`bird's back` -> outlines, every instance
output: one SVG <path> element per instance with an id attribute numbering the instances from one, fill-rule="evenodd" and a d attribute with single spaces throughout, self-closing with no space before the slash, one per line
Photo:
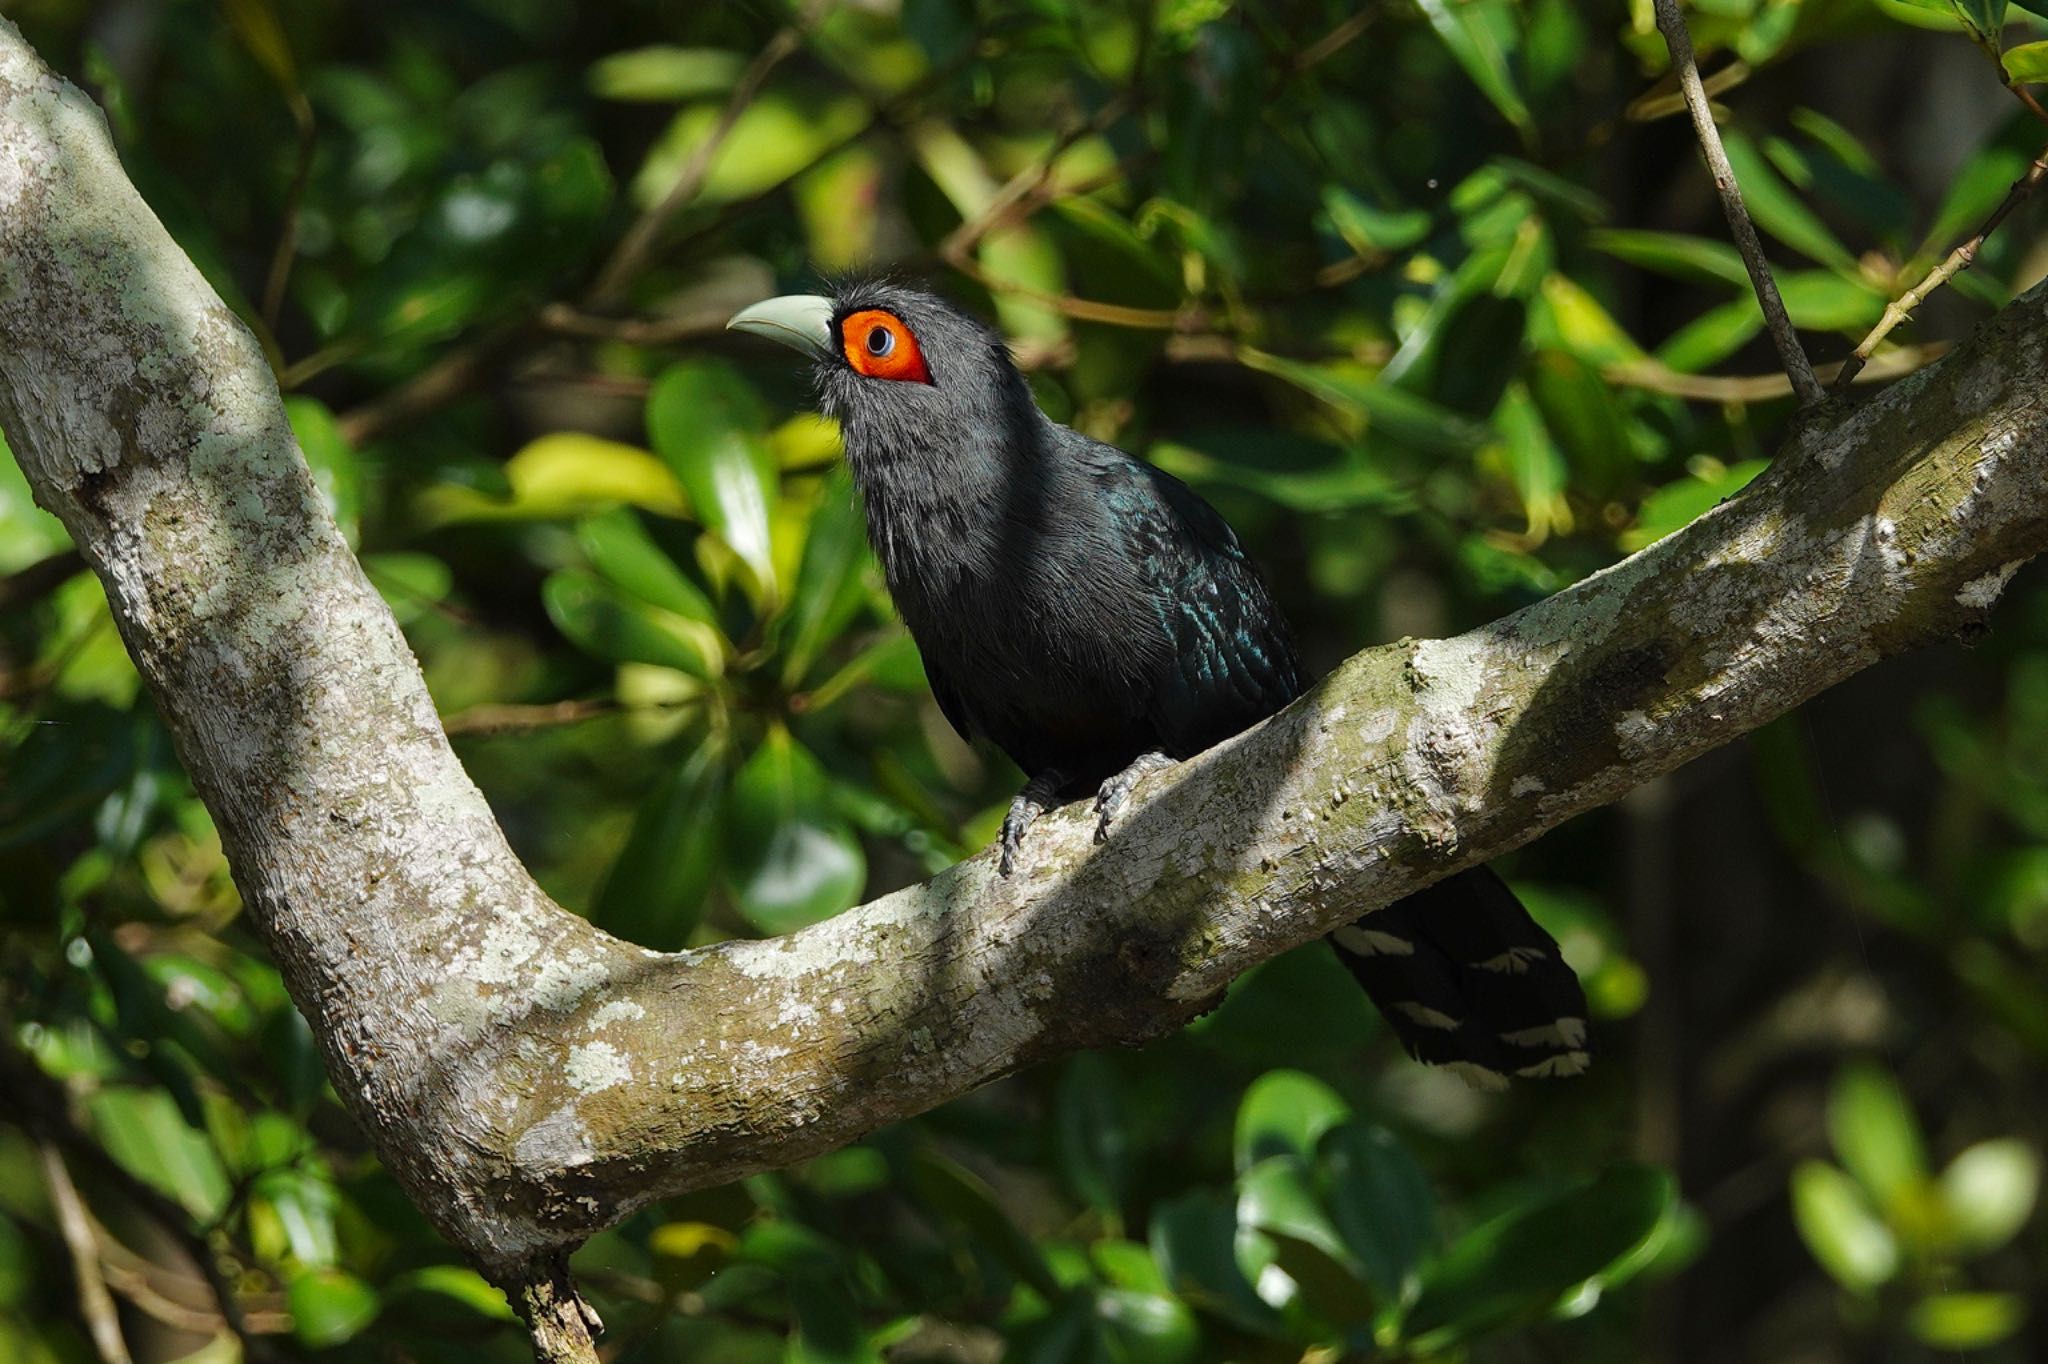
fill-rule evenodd
<path id="1" fill-rule="evenodd" d="M 891 582 L 948 717 L 965 733 L 989 737 L 1028 773 L 1057 768 L 1077 791 L 1094 785 L 1144 752 L 1187 758 L 1282 708 L 1302 690 L 1299 670 L 1285 622 L 1227 523 L 1187 485 L 1121 451 L 1045 420 L 1033 468 L 1020 470 L 971 542 L 961 540 L 947 573 L 934 574 L 927 546 L 915 581 Z M 928 519 L 907 533 L 929 539 L 936 531 Z"/>

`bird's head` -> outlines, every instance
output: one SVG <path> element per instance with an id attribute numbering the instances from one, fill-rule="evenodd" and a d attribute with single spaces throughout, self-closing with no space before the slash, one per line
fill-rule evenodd
<path id="1" fill-rule="evenodd" d="M 857 469 L 880 460 L 960 458 L 976 452 L 1016 447 L 1040 422 L 1028 389 L 1001 338 L 982 322 L 930 293 L 888 283 L 859 283 L 841 289 L 831 296 L 793 295 L 769 299 L 735 314 L 727 327 L 768 337 L 810 355 L 821 409 L 841 422 L 847 450 Z"/>

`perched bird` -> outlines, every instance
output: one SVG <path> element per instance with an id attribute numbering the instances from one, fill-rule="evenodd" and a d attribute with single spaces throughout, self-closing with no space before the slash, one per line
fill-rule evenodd
<path id="1" fill-rule="evenodd" d="M 875 553 L 946 717 L 963 736 L 991 740 L 1027 774 L 1001 830 L 1001 870 L 1009 874 L 1030 824 L 1043 809 L 1094 793 L 1101 841 L 1142 774 L 1194 755 L 1278 711 L 1305 688 L 1287 625 L 1227 522 L 1191 488 L 1148 464 L 1054 422 L 1040 411 L 1001 337 L 931 293 L 868 282 L 828 296 L 781 296 L 742 310 L 728 326 L 766 336 L 810 354 L 822 410 L 837 419 Z M 1584 996 L 1555 943 L 1491 871 L 1464 871 L 1334 933 L 1330 942 L 1415 1058 L 1459 1068 L 1476 1081 L 1575 1074 L 1586 1066 Z"/>

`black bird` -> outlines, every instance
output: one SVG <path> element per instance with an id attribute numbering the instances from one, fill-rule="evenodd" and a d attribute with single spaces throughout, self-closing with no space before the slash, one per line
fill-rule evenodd
<path id="1" fill-rule="evenodd" d="M 1169 474 L 1046 418 L 998 334 L 935 296 L 901 286 L 863 282 L 828 297 L 786 295 L 746 308 L 728 323 L 808 352 L 822 409 L 838 420 L 873 547 L 942 710 L 962 736 L 990 739 L 1028 776 L 1001 829 L 1001 870 L 1008 875 L 1029 825 L 1045 808 L 1094 793 L 1102 841 L 1136 781 L 1149 770 L 1192 756 L 1276 712 L 1305 686 L 1286 624 L 1230 527 L 1205 500 Z M 1478 1082 L 1576 1074 L 1586 1066 L 1584 995 L 1554 943 L 1495 874 L 1481 867 L 1461 873 L 1333 933 L 1330 942 L 1415 1058 L 1457 1067 Z"/>

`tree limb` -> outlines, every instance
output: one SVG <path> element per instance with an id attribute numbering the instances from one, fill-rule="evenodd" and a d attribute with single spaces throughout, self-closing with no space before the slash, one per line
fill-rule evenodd
<path id="1" fill-rule="evenodd" d="M 1148 783 L 1105 848 L 1080 810 L 1043 821 L 1016 876 L 1001 879 L 986 856 L 793 935 L 664 955 L 618 941 L 550 902 L 525 873 L 452 753 L 403 637 L 321 506 L 257 345 L 180 252 L 122 175 L 97 110 L 0 22 L 0 422 L 36 494 L 71 530 L 220 830 L 248 909 L 320 1043 L 334 1087 L 422 1210 L 526 1308 L 549 1359 L 588 1358 L 587 1321 L 558 1270 L 566 1249 L 652 1200 L 818 1153 L 1042 1059 L 1084 1047 L 1142 1042 L 1180 1026 L 1246 968 L 1460 867 L 1497 855 L 1777 715 L 1888 653 L 1975 632 L 2017 564 L 2048 546 L 2048 293 L 2037 288 L 1950 355 L 1855 409 L 1814 413 L 1765 477 L 1685 530 L 1539 604 L 1453 640 L 1405 641 L 1359 653 L 1283 715 Z"/>

